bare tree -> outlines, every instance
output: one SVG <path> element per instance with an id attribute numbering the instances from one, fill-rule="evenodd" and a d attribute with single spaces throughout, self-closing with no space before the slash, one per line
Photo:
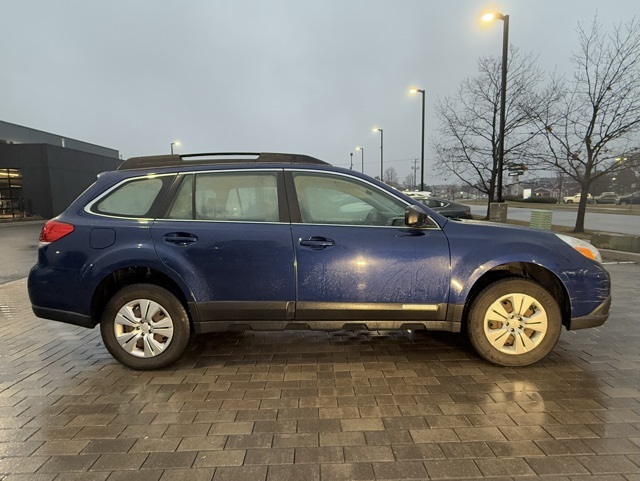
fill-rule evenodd
<path id="1" fill-rule="evenodd" d="M 640 119 L 640 24 L 635 18 L 627 24 L 616 26 L 610 34 L 604 33 L 596 16 L 588 31 L 581 26 L 577 30 L 580 43 L 579 52 L 574 54 L 571 59 L 575 68 L 572 78 L 558 82 L 560 95 L 558 101 L 543 106 L 541 111 L 532 110 L 538 128 L 544 135 L 546 147 L 539 160 L 549 168 L 556 169 L 581 184 L 581 196 L 574 232 L 583 232 L 588 192 L 593 182 L 600 177 L 630 166 L 622 160 L 626 153 L 637 149 L 639 145 Z"/>
<path id="2" fill-rule="evenodd" d="M 405 177 L 402 183 L 402 187 L 407 190 L 411 190 L 415 189 L 414 176 L 411 172 L 410 174 L 409 174 Z"/>
<path id="3" fill-rule="evenodd" d="M 630 153 L 628 156 L 626 155 L 620 158 L 620 161 L 625 162 L 627 166 L 632 172 L 636 179 L 640 179 L 640 149 Z M 636 182 L 636 186 L 640 188 L 640 186 Z M 624 169 L 624 165 L 621 167 Z"/>
<path id="4" fill-rule="evenodd" d="M 501 82 L 501 58 L 483 57 L 478 60 L 478 76 L 463 80 L 455 95 L 437 101 L 435 110 L 440 123 L 438 134 L 432 142 L 436 152 L 440 173 L 445 174 L 451 171 L 460 181 L 488 195 L 488 204 L 495 199 L 498 170 L 499 121 Z M 513 45 L 510 49 L 508 65 L 504 160 L 506 164 L 509 160 L 521 163 L 533 160 L 532 150 L 539 134 L 533 127 L 529 112 L 541 108 L 543 103 L 552 101 L 553 90 L 538 91 L 544 79 L 544 72 L 537 67 L 537 58 L 530 54 L 523 57 Z"/>
<path id="5" fill-rule="evenodd" d="M 387 168 L 384 171 L 384 182 L 387 184 L 397 188 L 398 187 L 400 186 L 398 175 L 394 167 L 392 166 Z"/>

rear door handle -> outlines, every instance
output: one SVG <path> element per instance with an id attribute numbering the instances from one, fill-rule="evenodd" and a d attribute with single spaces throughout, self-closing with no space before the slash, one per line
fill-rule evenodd
<path id="1" fill-rule="evenodd" d="M 306 239 L 299 238 L 299 245 L 304 246 L 310 247 L 314 249 L 324 249 L 334 245 L 336 241 L 320 236 L 313 236 Z"/>
<path id="2" fill-rule="evenodd" d="M 173 233 L 169 233 L 164 235 L 164 241 L 168 243 L 180 246 L 185 246 L 195 242 L 198 240 L 198 237 L 194 235 L 189 233 L 179 232 L 175 232 Z"/>

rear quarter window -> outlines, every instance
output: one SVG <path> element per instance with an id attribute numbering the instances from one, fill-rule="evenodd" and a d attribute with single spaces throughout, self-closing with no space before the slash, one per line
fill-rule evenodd
<path id="1" fill-rule="evenodd" d="M 92 206 L 91 211 L 96 213 L 126 217 L 148 217 L 152 208 L 164 184 L 166 178 L 149 178 L 132 180 L 117 187 Z"/>

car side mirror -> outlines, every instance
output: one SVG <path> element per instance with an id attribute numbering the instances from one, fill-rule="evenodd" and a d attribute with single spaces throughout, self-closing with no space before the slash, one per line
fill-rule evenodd
<path id="1" fill-rule="evenodd" d="M 408 205 L 405 209 L 405 225 L 412 227 L 422 227 L 428 225 L 429 221 L 428 213 L 419 206 L 411 204 L 413 205 Z"/>

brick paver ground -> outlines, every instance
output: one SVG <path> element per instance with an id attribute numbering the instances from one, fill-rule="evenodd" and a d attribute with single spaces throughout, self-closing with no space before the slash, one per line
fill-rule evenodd
<path id="1" fill-rule="evenodd" d="M 326 333 L 303 331 L 210 335 L 200 338 L 187 355 L 170 370 L 138 373 L 118 365 L 106 352 L 96 331 L 36 319 L 30 311 L 24 279 L 0 286 L 0 477 L 8 481 L 127 480 L 143 481 L 278 480 L 296 481 L 333 480 L 455 479 L 575 481 L 627 481 L 640 479 L 640 266 L 613 264 L 614 298 L 612 318 L 600 329 L 563 333 L 557 348 L 546 360 L 532 367 L 516 369 L 491 366 L 477 357 L 463 336 L 445 333 L 365 332 Z"/>

